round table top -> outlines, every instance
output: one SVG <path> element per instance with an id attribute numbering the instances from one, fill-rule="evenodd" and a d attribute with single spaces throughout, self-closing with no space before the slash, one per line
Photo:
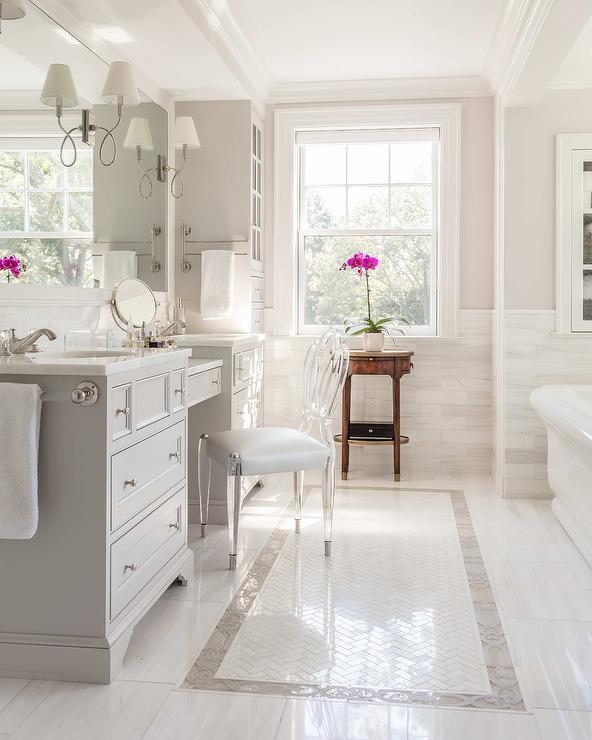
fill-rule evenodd
<path id="1" fill-rule="evenodd" d="M 397 348 L 379 351 L 368 351 L 353 349 L 350 350 L 350 358 L 364 358 L 375 357 L 387 359 L 399 356 L 410 356 L 414 354 L 414 351 L 408 348 L 398 347 Z"/>

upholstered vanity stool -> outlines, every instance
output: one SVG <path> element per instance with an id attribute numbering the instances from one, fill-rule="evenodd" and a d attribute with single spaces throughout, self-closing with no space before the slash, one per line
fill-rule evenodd
<path id="1" fill-rule="evenodd" d="M 211 436 L 201 435 L 198 450 L 198 479 L 202 533 L 203 538 L 206 534 L 208 512 L 211 463 L 212 459 L 227 469 L 227 504 L 228 510 L 230 570 L 236 569 L 237 542 L 241 502 L 242 476 L 256 476 L 274 473 L 294 472 L 295 532 L 299 533 L 302 508 L 304 470 L 321 470 L 324 525 L 325 555 L 330 555 L 335 488 L 335 450 L 331 426 L 331 422 L 347 372 L 349 351 L 336 331 L 330 330 L 312 343 L 305 358 L 302 389 L 303 411 L 300 430 L 276 427 L 224 431 Z M 204 460 L 208 457 L 208 482 L 205 491 L 201 484 Z M 314 424 L 318 424 L 321 441 L 309 436 Z"/>
<path id="2" fill-rule="evenodd" d="M 393 445 L 393 472 L 395 481 L 400 481 L 400 445 L 409 442 L 408 437 L 400 434 L 400 381 L 403 376 L 410 373 L 413 367 L 412 358 L 414 351 L 403 348 L 376 352 L 351 351 L 346 381 L 343 387 L 342 418 L 342 435 L 336 435 L 336 440 L 342 442 L 342 479 L 347 480 L 349 469 L 349 444 L 364 445 L 380 444 Z M 351 383 L 352 375 L 386 375 L 392 378 L 392 423 L 370 422 L 371 423 L 351 422 L 350 416 L 351 404 Z"/>

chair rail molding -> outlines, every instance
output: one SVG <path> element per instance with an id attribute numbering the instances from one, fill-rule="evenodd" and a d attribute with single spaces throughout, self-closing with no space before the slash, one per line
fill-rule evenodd
<path id="1" fill-rule="evenodd" d="M 273 271 L 273 334 L 281 336 L 295 335 L 297 325 L 297 289 L 294 277 L 297 273 L 296 220 L 294 190 L 296 186 L 297 170 L 295 142 L 297 131 L 330 129 L 347 127 L 352 129 L 374 127 L 389 128 L 438 127 L 440 131 L 441 157 L 440 224 L 437 273 L 438 277 L 438 335 L 457 336 L 459 332 L 459 264 L 461 104 L 449 103 L 372 105 L 337 105 L 329 107 L 300 107 L 276 109 L 274 115 L 274 210 L 273 237 L 274 250 Z"/>

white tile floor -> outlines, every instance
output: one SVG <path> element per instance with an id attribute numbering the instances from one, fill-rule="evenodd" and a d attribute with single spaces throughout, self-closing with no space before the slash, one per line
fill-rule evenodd
<path id="1" fill-rule="evenodd" d="M 529 713 L 391 706 L 238 695 L 175 691 L 175 685 L 184 677 L 266 537 L 276 525 L 289 499 L 289 480 L 278 477 L 255 496 L 244 515 L 240 540 L 239 569 L 235 575 L 226 571 L 226 539 L 222 528 L 212 527 L 208 539 L 191 541 L 196 553 L 195 581 L 187 589 L 174 585 L 135 630 L 121 676 L 110 686 L 0 679 L 0 740 L 140 740 L 227 740 L 302 740 L 306 739 L 363 740 L 592 740 L 592 570 L 581 558 L 552 514 L 548 502 L 504 501 L 496 497 L 488 478 L 474 476 L 412 475 L 400 484 L 405 487 L 462 488 L 465 493 L 511 646 Z M 387 479 L 358 477 L 350 483 L 387 485 Z"/>

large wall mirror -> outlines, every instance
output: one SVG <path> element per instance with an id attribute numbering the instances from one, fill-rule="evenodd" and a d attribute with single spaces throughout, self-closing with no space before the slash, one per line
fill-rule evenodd
<path id="1" fill-rule="evenodd" d="M 137 90 L 137 104 L 124 105 L 122 122 L 105 143 L 101 157 L 107 163 L 114 157 L 116 143 L 117 158 L 111 167 L 101 163 L 99 155 L 104 132 L 97 130 L 94 148 L 82 142 L 79 130 L 72 133 L 76 149 L 76 164 L 66 167 L 59 158 L 64 134 L 60 130 L 55 109 L 39 100 L 50 64 L 69 65 L 79 99 L 76 107 L 64 107 L 61 122 L 66 131 L 80 126 L 84 108 L 93 112 L 98 126 L 111 130 L 118 118 L 117 104 L 106 104 L 101 97 L 110 66 L 30 2 L 24 2 L 26 16 L 3 23 L 0 39 L 0 67 L 4 72 L 0 80 L 0 256 L 16 255 L 27 267 L 15 278 L 8 269 L 0 272 L 0 280 L 47 286 L 66 286 L 111 289 L 120 279 L 138 277 L 156 291 L 166 291 L 167 182 L 158 182 L 154 171 L 142 179 L 142 171 L 155 167 L 157 154 L 167 155 L 167 111 Z M 70 163 L 74 157 L 71 141 L 67 140 L 62 151 L 63 162 Z M 142 141 L 142 159 L 138 164 L 137 145 Z"/>

